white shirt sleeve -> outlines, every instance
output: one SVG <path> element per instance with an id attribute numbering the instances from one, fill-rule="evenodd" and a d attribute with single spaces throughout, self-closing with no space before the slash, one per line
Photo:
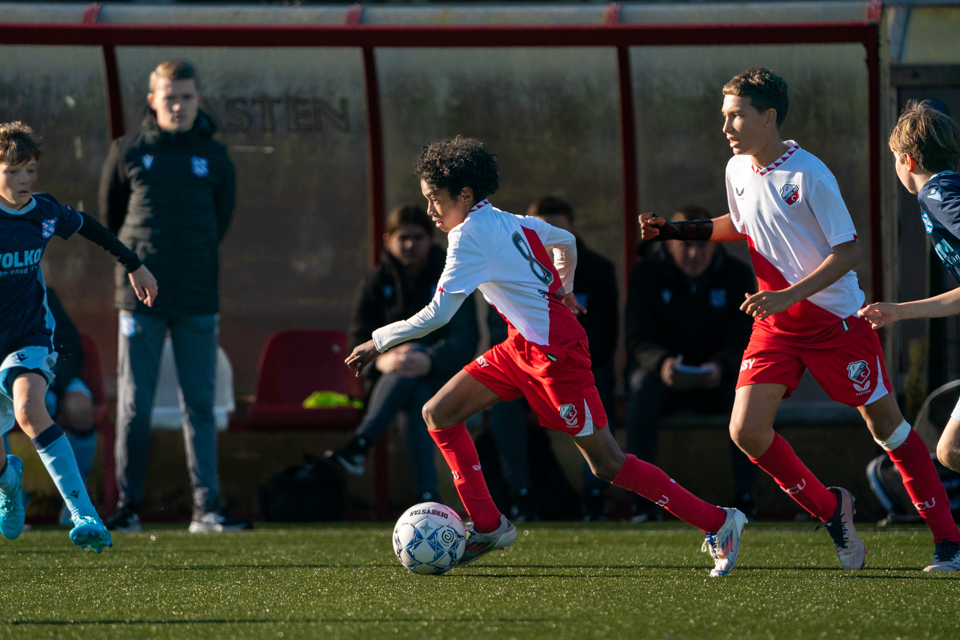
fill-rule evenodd
<path id="1" fill-rule="evenodd" d="M 401 343 L 424 336 L 448 323 L 459 309 L 469 294 L 445 292 L 439 288 L 430 303 L 419 312 L 407 320 L 399 321 L 375 330 L 372 337 L 377 350 L 381 353 Z"/>
<path id="2" fill-rule="evenodd" d="M 468 295 L 478 288 L 480 284 L 491 280 L 490 263 L 486 253 L 477 240 L 469 234 L 462 234 L 462 225 L 452 230 L 448 235 L 448 246 L 445 265 L 438 284 L 438 290 L 450 293 L 460 293 Z"/>
<path id="3" fill-rule="evenodd" d="M 807 194 L 808 204 L 831 247 L 857 239 L 856 229 L 849 212 L 842 198 L 837 181 L 828 171 L 825 175 L 820 175 Z"/>
<path id="4" fill-rule="evenodd" d="M 569 293 L 574 290 L 574 277 L 577 264 L 577 258 L 576 237 L 569 232 L 551 225 L 535 217 L 528 216 L 521 218 L 521 224 L 537 233 L 546 249 L 550 252 L 552 261 L 560 277 L 564 292 Z"/>
<path id="5" fill-rule="evenodd" d="M 725 174 L 725 179 L 726 189 L 729 211 L 731 216 L 731 220 L 737 232 L 745 234 L 739 209 L 734 196 L 734 187 L 731 181 L 730 174 L 730 164 L 728 164 Z"/>

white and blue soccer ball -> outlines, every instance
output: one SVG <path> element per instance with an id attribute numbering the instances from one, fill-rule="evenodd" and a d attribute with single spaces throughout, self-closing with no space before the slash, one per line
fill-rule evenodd
<path id="1" fill-rule="evenodd" d="M 412 572 L 425 575 L 440 575 L 455 567 L 464 553 L 466 542 L 466 531 L 461 519 L 454 510 L 442 504 L 434 502 L 425 502 L 411 507 L 400 517 L 395 526 L 393 539 L 395 552 L 401 563 Z"/>

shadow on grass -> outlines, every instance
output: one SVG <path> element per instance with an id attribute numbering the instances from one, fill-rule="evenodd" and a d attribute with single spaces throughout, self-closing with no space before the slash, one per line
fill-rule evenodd
<path id="1" fill-rule="evenodd" d="M 151 625 L 162 626 L 166 625 L 181 626 L 194 624 L 199 625 L 248 624 L 398 624 L 413 624 L 446 622 L 455 623 L 476 623 L 482 621 L 477 618 L 444 618 L 433 616 L 427 616 L 420 618 L 358 618 L 354 617 L 344 618 L 282 618 L 274 619 L 252 618 L 220 619 L 147 620 L 82 620 L 78 619 L 64 620 L 14 620 L 0 621 L 0 627 L 35 626 L 74 626 L 79 625 L 102 626 L 138 626 Z M 557 621 L 562 618 L 489 618 L 485 617 L 481 620 L 485 623 L 540 623 Z"/>

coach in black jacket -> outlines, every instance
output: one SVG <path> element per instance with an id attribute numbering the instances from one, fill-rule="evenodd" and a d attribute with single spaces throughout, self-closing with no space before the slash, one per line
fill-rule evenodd
<path id="1" fill-rule="evenodd" d="M 756 292 L 755 278 L 749 267 L 728 255 L 718 243 L 669 241 L 641 247 L 641 257 L 633 268 L 629 285 L 626 313 L 626 340 L 630 366 L 627 444 L 630 452 L 651 463 L 656 461 L 660 416 L 682 409 L 708 414 L 717 413 L 728 415 L 733 405 L 740 363 L 752 329 L 752 318 L 738 309 L 746 292 Z M 756 476 L 755 465 L 731 442 L 735 482 L 735 506 L 753 517 L 752 489 Z M 640 498 L 635 505 L 634 522 L 660 518 L 660 512 L 652 503 Z M 688 206 L 675 213 L 672 220 L 698 220 L 712 217 L 704 208 Z M 704 367 L 699 373 L 690 373 L 695 367 Z"/>
<path id="2" fill-rule="evenodd" d="M 479 340 L 474 297 L 469 295 L 449 323 L 426 336 L 391 349 L 377 358 L 373 367 L 367 367 L 363 375 L 372 384 L 365 417 L 353 438 L 344 447 L 326 452 L 326 456 L 354 475 L 363 474 L 368 453 L 401 411 L 406 415 L 406 449 L 418 499 L 422 502 L 439 500 L 434 460 L 435 446 L 422 416 L 422 407 L 447 381 L 475 356 Z M 374 330 L 394 322 L 410 318 L 428 305 L 434 295 L 445 264 L 445 251 L 432 242 L 434 223 L 421 207 L 414 205 L 396 207 L 388 216 L 381 263 L 366 281 L 361 289 L 350 330 L 350 348 L 370 340 Z"/>
<path id="3" fill-rule="evenodd" d="M 118 396 L 117 404 L 116 475 L 120 498 L 117 512 L 106 525 L 114 531 L 140 531 L 139 513 L 147 464 L 151 416 L 164 339 L 169 331 L 185 407 L 184 422 L 187 458 L 193 489 L 194 510 L 190 532 L 227 531 L 249 527 L 249 523 L 224 517 L 220 512 L 215 423 L 213 412 L 219 308 L 219 245 L 226 233 L 235 206 L 235 173 L 225 147 L 211 138 L 216 130 L 210 118 L 200 111 L 196 73 L 191 63 L 175 60 L 162 63 L 150 76 L 149 111 L 139 130 L 113 142 L 101 179 L 100 202 L 106 225 L 151 268 L 162 292 L 151 309 L 146 307 L 136 297 L 124 274 L 117 272 L 116 305 L 119 311 Z"/>

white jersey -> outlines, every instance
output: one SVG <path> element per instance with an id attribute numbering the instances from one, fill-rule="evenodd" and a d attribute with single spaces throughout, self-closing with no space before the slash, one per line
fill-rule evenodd
<path id="1" fill-rule="evenodd" d="M 425 335 L 448 322 L 467 296 L 479 289 L 487 301 L 501 313 L 512 327 L 528 341 L 538 345 L 562 346 L 577 343 L 586 344 L 586 336 L 575 315 L 555 296 L 562 286 L 564 292 L 572 292 L 577 257 L 575 236 L 534 217 L 517 216 L 497 209 L 485 200 L 473 206 L 466 220 L 449 232 L 446 262 L 435 296 L 430 304 L 412 318 L 379 329 L 372 334 L 375 345 L 380 352 L 403 342 Z"/>
<path id="2" fill-rule="evenodd" d="M 856 240 L 857 234 L 850 215 L 842 199 L 836 179 L 824 164 L 793 141 L 785 141 L 789 147 L 786 153 L 768 167 L 759 168 L 745 155 L 731 157 L 726 169 L 726 187 L 732 222 L 737 230 L 747 236 L 754 267 L 761 290 L 779 291 L 799 282 L 813 273 L 832 252 L 834 246 Z M 813 343 L 825 347 L 844 343 L 853 337 L 849 332 L 854 323 L 859 331 L 862 320 L 855 315 L 865 302 L 855 271 L 849 271 L 837 281 L 787 310 L 755 322 L 754 332 L 774 334 L 778 340 L 807 345 Z"/>

